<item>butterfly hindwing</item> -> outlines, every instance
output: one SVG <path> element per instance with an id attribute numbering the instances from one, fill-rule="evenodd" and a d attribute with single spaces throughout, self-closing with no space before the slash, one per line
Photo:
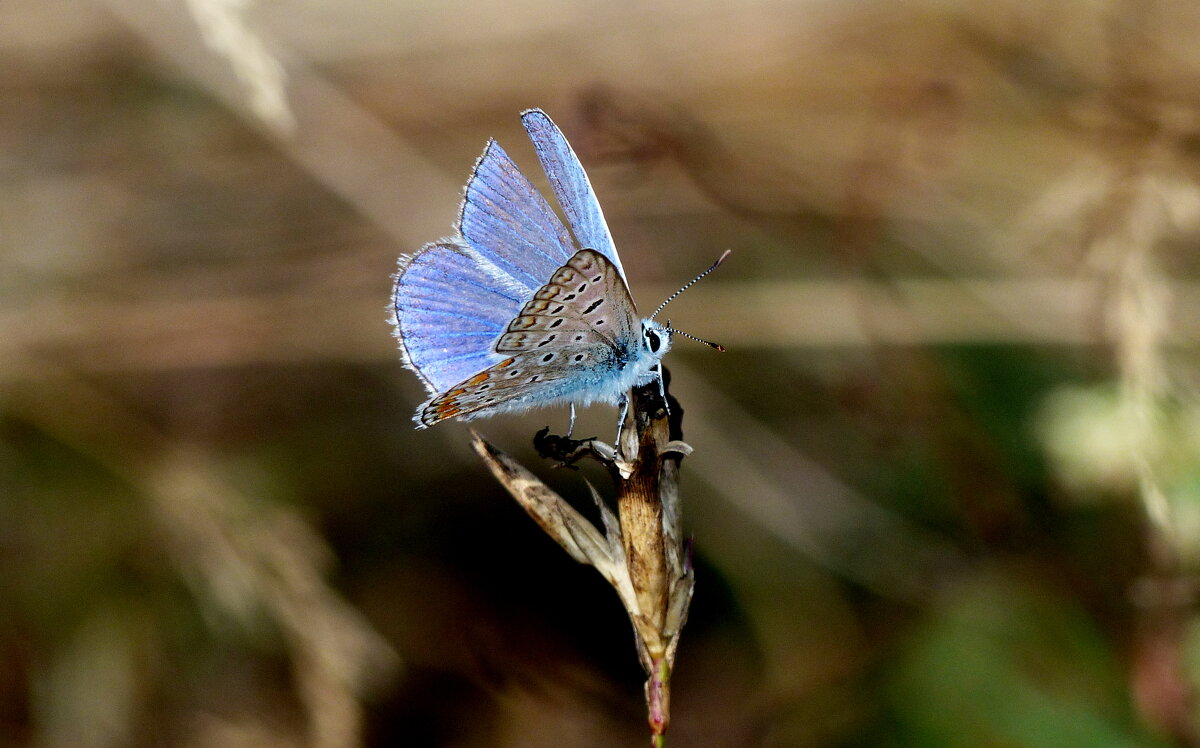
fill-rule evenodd
<path id="1" fill-rule="evenodd" d="M 448 418 L 460 417 L 466 420 L 495 411 L 510 409 L 521 409 L 553 401 L 561 396 L 557 391 L 572 381 L 573 370 L 563 365 L 545 366 L 538 353 L 528 352 L 509 357 L 428 401 L 418 412 L 419 425 L 428 426 Z M 598 351 L 594 345 L 590 350 L 570 353 L 559 351 L 563 355 L 582 355 L 581 362 L 587 360 L 588 355 Z"/>
<path id="2" fill-rule="evenodd" d="M 427 245 L 414 255 L 402 257 L 395 281 L 392 300 L 395 336 L 400 345 L 403 363 L 417 373 L 430 392 L 441 392 L 470 375 L 493 364 L 501 358 L 494 350 L 494 342 L 522 307 L 520 296 L 493 282 L 461 245 L 445 241 Z"/>
<path id="3" fill-rule="evenodd" d="M 531 299 L 496 342 L 495 351 L 507 357 L 428 401 L 418 413 L 418 422 L 425 427 L 447 418 L 486 415 L 488 411 L 523 408 L 576 396 L 589 386 L 597 393 L 594 399 L 602 399 L 603 383 L 610 380 L 633 355 L 637 345 L 635 308 L 626 287 L 614 266 L 601 254 L 587 248 L 575 254 Z"/>

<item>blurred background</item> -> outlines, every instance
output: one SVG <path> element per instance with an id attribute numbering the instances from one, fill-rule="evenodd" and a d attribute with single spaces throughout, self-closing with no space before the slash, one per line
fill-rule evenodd
<path id="1" fill-rule="evenodd" d="M 417 433 L 409 418 L 426 393 L 398 361 L 386 310 L 396 257 L 451 232 L 463 183 L 488 137 L 496 137 L 539 186 L 545 184 L 517 114 L 538 105 L 559 123 L 587 166 L 643 311 L 731 248 L 731 261 L 669 308 L 675 326 L 726 345 L 725 355 L 680 340 L 668 360 L 694 455 L 683 463 L 684 522 L 694 538 L 697 590 L 676 663 L 670 746 L 1199 746 L 1200 407 L 1196 399 L 1200 334 L 1200 6 L 1180 0 L 942 2 L 383 2 L 361 0 L 4 0 L 0 19 L 0 746 L 617 746 L 646 742 L 642 674 L 616 593 L 549 540 L 483 469 L 457 422 Z M 473 424 L 582 507 L 587 476 L 608 492 L 604 475 L 557 470 L 533 454 L 530 438 L 542 425 L 565 431 L 565 408 Z M 610 439 L 615 411 L 594 407 L 576 430 Z"/>

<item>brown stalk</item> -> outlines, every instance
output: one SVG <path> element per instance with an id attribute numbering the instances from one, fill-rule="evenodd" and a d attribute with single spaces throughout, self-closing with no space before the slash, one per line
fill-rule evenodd
<path id="1" fill-rule="evenodd" d="M 577 441 L 540 432 L 535 442 L 542 453 L 567 464 L 589 456 L 607 467 L 616 488 L 616 516 L 590 485 L 592 496 L 600 512 L 602 529 L 595 526 L 524 467 L 475 433 L 472 444 L 497 479 L 552 538 L 577 560 L 594 566 L 613 585 L 633 624 L 639 658 L 647 674 L 646 701 L 653 746 L 662 746 L 669 721 L 670 678 L 678 642 L 693 591 L 694 579 L 681 533 L 678 482 L 680 460 L 692 451 L 679 437 L 680 407 L 668 395 L 669 411 L 655 383 L 629 391 L 630 404 L 615 447 L 595 440 Z"/>

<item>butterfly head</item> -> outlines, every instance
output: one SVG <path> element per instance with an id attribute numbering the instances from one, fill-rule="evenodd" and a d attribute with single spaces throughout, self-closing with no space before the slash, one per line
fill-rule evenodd
<path id="1" fill-rule="evenodd" d="M 657 360 L 662 358 L 670 348 L 673 330 L 666 326 L 652 319 L 642 319 L 642 346 L 645 352 Z"/>

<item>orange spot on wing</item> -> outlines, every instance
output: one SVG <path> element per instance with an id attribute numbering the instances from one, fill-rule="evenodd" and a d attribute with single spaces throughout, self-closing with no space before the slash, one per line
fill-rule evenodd
<path id="1" fill-rule="evenodd" d="M 515 359 L 516 358 L 510 357 L 496 364 L 493 368 L 499 369 L 507 367 L 514 363 Z"/>
<path id="2" fill-rule="evenodd" d="M 468 386 L 476 386 L 486 381 L 490 376 L 488 372 L 484 371 L 467 380 L 465 384 Z M 455 392 L 461 393 L 465 392 L 465 390 L 460 389 Z"/>

